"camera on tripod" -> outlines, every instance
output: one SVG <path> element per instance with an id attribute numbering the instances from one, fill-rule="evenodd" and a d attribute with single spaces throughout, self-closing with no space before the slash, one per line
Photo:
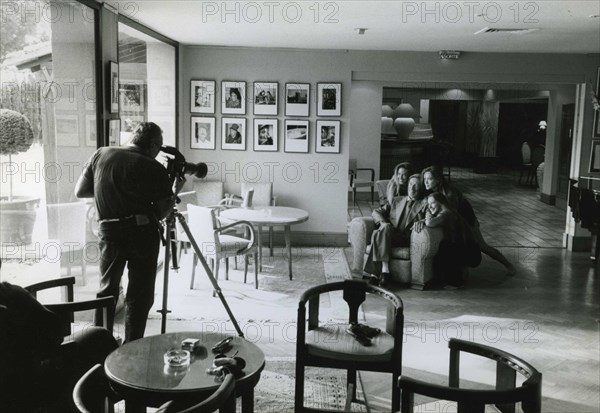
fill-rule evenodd
<path id="1" fill-rule="evenodd" d="M 186 162 L 185 158 L 175 147 L 169 146 L 162 146 L 161 151 L 173 157 L 167 157 L 167 165 L 166 167 L 168 175 L 172 183 L 175 182 L 175 179 L 184 175 L 185 174 L 193 175 L 199 178 L 204 178 L 207 174 L 208 171 L 207 164 L 202 162 L 195 164 Z"/>

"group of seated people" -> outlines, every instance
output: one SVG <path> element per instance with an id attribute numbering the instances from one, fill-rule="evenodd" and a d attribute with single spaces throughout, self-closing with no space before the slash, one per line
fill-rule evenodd
<path id="1" fill-rule="evenodd" d="M 481 261 L 481 252 L 504 265 L 512 276 L 515 272 L 515 268 L 500 251 L 486 243 L 481 233 L 479 223 L 470 203 L 457 188 L 446 181 L 441 168 L 436 166 L 427 167 L 420 173 L 414 173 L 412 165 L 408 161 L 397 165 L 387 187 L 385 204 L 373 211 L 372 216 L 377 227 L 372 236 L 370 249 L 364 269 L 372 283 L 384 286 L 390 281 L 389 265 L 391 250 L 398 247 L 410 247 L 411 231 L 421 232 L 424 227 L 440 227 L 443 231 L 443 239 L 434 260 L 434 277 L 432 283 L 440 286 L 459 287 L 464 284 L 463 273 L 464 267 L 477 267 Z"/>

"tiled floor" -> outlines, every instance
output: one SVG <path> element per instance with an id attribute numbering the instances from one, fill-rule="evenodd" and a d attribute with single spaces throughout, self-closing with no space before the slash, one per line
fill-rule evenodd
<path id="1" fill-rule="evenodd" d="M 517 172 L 510 172 L 487 174 L 475 174 L 466 169 L 454 168 L 452 172 L 451 183 L 461 190 L 471 203 L 480 223 L 482 233 L 488 244 L 497 247 L 519 247 L 562 248 L 562 236 L 565 226 L 566 212 L 559 208 L 545 204 L 539 200 L 539 193 L 535 187 L 517 185 Z M 354 206 L 350 200 L 348 210 L 348 221 L 357 216 L 367 216 L 379 205 L 364 201 L 359 201 Z"/>

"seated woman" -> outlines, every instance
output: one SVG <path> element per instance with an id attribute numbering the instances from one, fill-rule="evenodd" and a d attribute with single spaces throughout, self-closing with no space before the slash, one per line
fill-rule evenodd
<path id="1" fill-rule="evenodd" d="M 470 204 L 458 189 L 445 182 L 441 169 L 435 166 L 431 166 L 422 170 L 422 178 L 425 189 L 428 194 L 436 192 L 442 193 L 448 200 L 450 208 L 455 210 L 466 222 L 470 228 L 475 241 L 479 246 L 481 252 L 504 265 L 509 272 L 510 275 L 514 275 L 516 271 L 515 268 L 500 251 L 486 243 L 480 230 L 480 225 Z"/>
<path id="2" fill-rule="evenodd" d="M 406 196 L 409 177 L 412 175 L 412 171 L 413 169 L 411 163 L 407 162 L 403 162 L 395 166 L 392 177 L 388 183 L 386 190 L 386 195 L 387 201 L 390 205 L 393 199 L 398 196 Z"/>

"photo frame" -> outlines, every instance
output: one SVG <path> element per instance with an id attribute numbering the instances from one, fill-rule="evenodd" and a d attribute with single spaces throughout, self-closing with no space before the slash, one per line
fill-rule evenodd
<path id="1" fill-rule="evenodd" d="M 121 80 L 119 87 L 119 103 L 121 112 L 134 113 L 144 113 L 146 108 L 146 86 L 142 80 Z"/>
<path id="2" fill-rule="evenodd" d="M 309 120 L 285 120 L 284 137 L 284 152 L 297 153 L 309 153 Z"/>
<path id="3" fill-rule="evenodd" d="M 593 133 L 593 138 L 600 138 L 600 107 L 594 110 Z M 600 67 L 598 67 L 597 77 L 596 84 L 596 89 L 595 93 L 596 99 L 600 99 Z M 600 101 L 596 103 L 600 106 Z"/>
<path id="4" fill-rule="evenodd" d="M 342 83 L 317 83 L 317 116 L 341 116 L 342 88 Z"/>
<path id="5" fill-rule="evenodd" d="M 222 114 L 233 114 L 246 115 L 246 81 L 222 81 L 221 90 L 221 110 Z"/>
<path id="6" fill-rule="evenodd" d="M 121 124 L 120 119 L 112 119 L 108 121 L 109 146 L 117 146 L 121 145 L 120 130 L 120 126 Z"/>
<path id="7" fill-rule="evenodd" d="M 340 130 L 341 126 L 341 122 L 336 120 L 317 120 L 316 124 L 315 147 L 315 153 L 340 153 L 340 139 L 341 135 Z"/>
<path id="8" fill-rule="evenodd" d="M 591 150 L 590 160 L 589 173 L 594 174 L 600 174 L 600 139 L 592 139 Z"/>
<path id="9" fill-rule="evenodd" d="M 191 117 L 190 142 L 190 147 L 193 149 L 201 149 L 214 150 L 216 147 L 215 137 L 216 121 L 214 117 Z"/>
<path id="10" fill-rule="evenodd" d="M 56 129 L 56 142 L 57 146 L 62 146 L 75 147 L 79 146 L 79 122 L 78 115 L 55 115 Z"/>
<path id="11" fill-rule="evenodd" d="M 191 104 L 190 111 L 193 113 L 202 113 L 213 114 L 215 113 L 216 91 L 216 81 L 212 80 L 192 80 L 190 86 L 190 98 Z"/>
<path id="12" fill-rule="evenodd" d="M 275 152 L 278 151 L 278 119 L 254 119 L 254 151 L 271 151 Z"/>
<path id="13" fill-rule="evenodd" d="M 222 135 L 221 148 L 225 150 L 245 150 L 246 146 L 246 118 L 223 118 L 222 120 Z"/>
<path id="14" fill-rule="evenodd" d="M 309 116 L 310 112 L 310 84 L 304 83 L 286 83 L 285 90 L 285 116 Z"/>
<path id="15" fill-rule="evenodd" d="M 97 142 L 97 132 L 96 115 L 85 115 L 85 137 L 86 137 L 85 141 L 87 146 L 93 147 L 97 147 L 98 143 Z"/>
<path id="16" fill-rule="evenodd" d="M 113 61 L 109 61 L 109 80 L 108 84 L 110 85 L 110 100 L 109 98 L 110 106 L 110 113 L 119 113 L 119 67 L 117 63 Z"/>
<path id="17" fill-rule="evenodd" d="M 253 92 L 254 108 L 254 115 L 264 115 L 277 116 L 278 112 L 278 82 L 254 82 Z"/>

